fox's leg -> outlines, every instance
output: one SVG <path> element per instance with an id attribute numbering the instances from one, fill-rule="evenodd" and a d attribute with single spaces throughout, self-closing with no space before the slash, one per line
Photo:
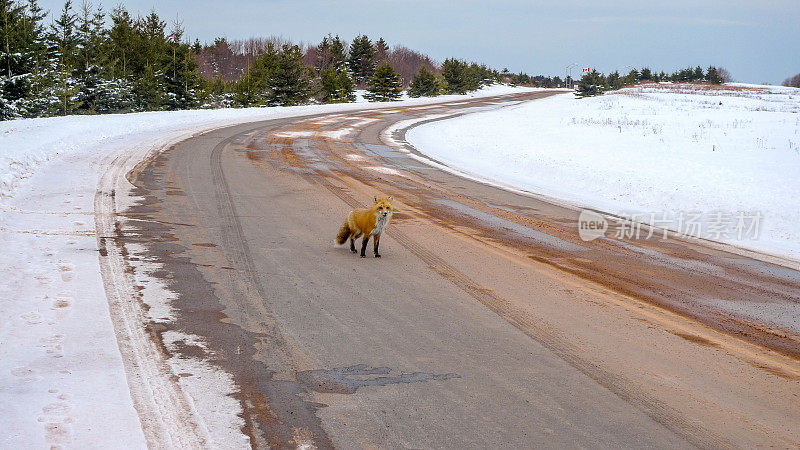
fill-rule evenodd
<path id="1" fill-rule="evenodd" d="M 354 232 L 350 235 L 350 239 L 351 247 L 350 245 L 351 252 L 356 253 L 357 253 L 357 250 L 354 243 L 356 239 L 358 239 L 362 234 L 360 231 L 358 232 Z"/>
<path id="2" fill-rule="evenodd" d="M 373 237 L 374 251 L 374 255 L 376 258 L 380 258 L 381 256 L 379 253 L 378 249 L 379 247 L 380 235 L 376 235 Z"/>
<path id="3" fill-rule="evenodd" d="M 369 239 L 370 235 L 369 234 L 365 234 L 362 241 L 360 256 L 365 259 L 365 252 Z"/>

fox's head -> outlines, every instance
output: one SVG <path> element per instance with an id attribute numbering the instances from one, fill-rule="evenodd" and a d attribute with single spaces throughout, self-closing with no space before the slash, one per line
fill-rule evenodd
<path id="1" fill-rule="evenodd" d="M 375 195 L 374 200 L 373 210 L 375 210 L 375 213 L 378 218 L 387 217 L 391 217 L 393 209 L 391 202 L 394 198 L 391 196 L 387 198 L 379 198 Z"/>

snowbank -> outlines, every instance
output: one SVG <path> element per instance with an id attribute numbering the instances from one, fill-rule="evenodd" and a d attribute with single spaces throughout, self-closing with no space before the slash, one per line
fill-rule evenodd
<path id="1" fill-rule="evenodd" d="M 473 114 L 410 129 L 406 139 L 423 153 L 461 171 L 489 180 L 585 206 L 589 206 L 644 221 L 654 213 L 667 228 L 793 259 L 800 259 L 800 178 L 800 89 L 766 86 L 728 85 L 714 89 L 701 85 L 649 85 L 612 92 L 600 97 L 577 100 L 569 93 L 494 111 Z M 757 233 L 745 234 L 741 239 L 735 223 L 744 215 L 748 226 L 757 225 Z M 680 221 L 701 213 L 702 228 L 691 230 L 681 226 Z M 715 220 L 727 226 L 723 233 L 715 233 L 712 228 Z"/>
<path id="2" fill-rule="evenodd" d="M 100 274 L 96 230 L 95 194 L 100 179 L 114 161 L 145 154 L 146 150 L 200 131 L 231 124 L 306 114 L 423 104 L 463 99 L 467 96 L 445 96 L 432 99 L 415 99 L 397 103 L 326 105 L 280 108 L 262 108 L 146 113 L 19 120 L 0 123 L 0 320 L 0 448 L 42 448 L 48 446 L 70 446 L 78 448 L 141 448 L 152 442 L 152 435 L 143 431 L 143 424 L 160 418 L 137 416 L 124 366 L 109 309 L 109 304 Z M 168 361 L 176 372 L 194 372 L 203 376 L 180 379 L 182 389 L 195 389 L 189 394 L 193 408 L 213 409 L 210 418 L 203 416 L 200 441 L 218 446 L 249 448 L 249 443 L 241 433 L 235 403 L 227 396 L 230 385 L 227 375 L 200 361 Z M 147 286 L 145 295 L 169 301 L 171 295 L 156 279 L 139 280 L 138 285 Z M 159 445 L 192 448 L 197 441 L 185 440 L 177 432 Z M 493 87 L 471 96 L 486 96 L 523 91 L 506 87 Z M 219 392 L 211 392 L 207 385 L 191 386 L 202 378 Z M 185 336 L 173 336 L 174 340 L 190 338 Z M 148 313 L 160 314 L 155 307 Z"/>
<path id="3" fill-rule="evenodd" d="M 532 91 L 537 89 L 495 84 L 466 95 L 448 95 L 430 98 L 411 99 L 404 93 L 401 103 L 369 103 L 363 98 L 364 91 L 357 91 L 357 102 L 348 104 L 287 107 L 199 110 L 168 112 L 153 112 L 88 116 L 74 116 L 34 119 L 28 119 L 0 122 L 0 198 L 9 197 L 22 182 L 31 176 L 39 165 L 57 157 L 68 157 L 73 154 L 84 152 L 88 147 L 105 143 L 112 145 L 121 140 L 143 135 L 181 129 L 187 126 L 196 126 L 254 121 L 312 113 L 332 112 L 368 108 L 383 108 L 395 106 L 421 105 L 456 100 Z"/>

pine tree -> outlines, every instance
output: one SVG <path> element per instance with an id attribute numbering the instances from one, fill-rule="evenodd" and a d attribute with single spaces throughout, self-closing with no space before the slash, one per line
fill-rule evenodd
<path id="1" fill-rule="evenodd" d="M 119 6 L 112 11 L 110 16 L 112 24 L 109 34 L 109 59 L 111 78 L 127 78 L 132 72 L 131 65 L 131 60 L 134 56 L 135 50 L 134 48 L 136 40 L 134 28 L 134 22 L 127 10 L 123 6 Z"/>
<path id="2" fill-rule="evenodd" d="M 18 111 L 8 100 L 4 98 L 4 95 L 2 91 L 0 91 L 0 121 L 8 120 L 13 118 L 18 115 Z"/>
<path id="3" fill-rule="evenodd" d="M 388 62 L 384 62 L 377 68 L 373 77 L 369 80 L 367 92 L 364 97 L 370 101 L 397 101 L 401 95 L 401 81 L 399 76 Z"/>
<path id="4" fill-rule="evenodd" d="M 314 64 L 315 69 L 320 72 L 327 69 L 331 66 L 331 45 L 332 37 L 329 33 L 329 35 L 324 37 L 323 38 L 320 44 L 316 46 L 317 53 L 316 54 L 316 60 Z"/>
<path id="5" fill-rule="evenodd" d="M 76 96 L 79 91 L 79 85 L 73 77 L 73 71 L 77 63 L 76 58 L 77 41 L 76 30 L 77 14 L 73 13 L 71 0 L 66 0 L 60 15 L 56 18 L 51 26 L 51 38 L 54 44 L 54 48 L 57 59 L 57 67 L 55 91 L 58 98 L 58 110 L 60 114 L 65 115 L 70 114 L 78 105 Z"/>
<path id="6" fill-rule="evenodd" d="M 337 70 L 331 67 L 321 72 L 320 77 L 320 101 L 327 103 L 343 103 L 355 101 L 356 97 L 354 91 L 354 84 L 348 73 L 343 70 Z"/>
<path id="7" fill-rule="evenodd" d="M 334 38 L 330 34 L 324 37 L 321 43 L 317 48 L 318 52 L 315 68 L 321 71 L 332 67 L 338 70 L 346 70 L 347 66 L 347 61 L 345 44 L 337 34 Z"/>
<path id="8" fill-rule="evenodd" d="M 133 51 L 128 60 L 128 69 L 133 76 L 138 110 L 158 110 L 165 106 L 165 102 L 169 99 L 166 89 L 166 75 L 165 71 L 169 58 L 168 46 L 166 36 L 166 22 L 160 19 L 155 11 L 151 11 L 147 16 L 138 18 L 135 23 L 132 47 Z"/>
<path id="9" fill-rule="evenodd" d="M 389 48 L 385 40 L 381 37 L 375 42 L 374 47 L 374 55 L 373 62 L 376 67 L 385 61 L 388 61 L 389 57 Z"/>
<path id="10" fill-rule="evenodd" d="M 575 95 L 579 98 L 591 96 L 602 95 L 607 88 L 606 81 L 602 75 L 595 70 L 592 71 L 583 75 L 578 85 Z"/>
<path id="11" fill-rule="evenodd" d="M 3 48 L 0 52 L 0 120 L 7 120 L 20 114 L 19 110 L 15 103 L 24 99 L 30 90 L 29 82 L 25 78 L 25 74 L 29 72 L 30 68 L 21 51 L 25 45 L 22 28 L 25 18 L 24 7 L 16 2 L 8 0 L 0 0 L 0 44 Z"/>
<path id="12" fill-rule="evenodd" d="M 496 77 L 493 72 L 484 65 L 479 65 L 473 62 L 467 66 L 465 74 L 465 87 L 467 91 L 474 91 L 479 89 L 486 84 L 491 84 Z"/>
<path id="13" fill-rule="evenodd" d="M 196 90 L 198 86 L 196 69 L 197 65 L 194 55 L 189 44 L 182 41 L 184 32 L 182 25 L 177 19 L 173 24 L 169 36 L 168 44 L 169 58 L 166 68 L 166 84 L 167 96 L 166 107 L 173 110 L 190 108 L 196 106 L 198 100 Z"/>
<path id="14" fill-rule="evenodd" d="M 446 94 L 466 94 L 469 89 L 469 84 L 467 72 L 468 66 L 465 62 L 452 58 L 450 58 L 445 60 L 442 66 L 442 74 L 447 82 Z"/>
<path id="15" fill-rule="evenodd" d="M 93 7 L 88 1 L 84 0 L 80 7 L 77 17 L 76 33 L 77 61 L 76 68 L 77 74 L 89 70 L 90 66 L 95 65 L 101 66 L 103 61 L 98 61 L 103 32 L 102 25 L 105 18 L 101 9 L 94 11 Z"/>
<path id="16" fill-rule="evenodd" d="M 715 66 L 710 66 L 707 70 L 705 78 L 709 83 L 716 84 L 721 84 L 723 81 L 719 74 Z"/>
<path id="17" fill-rule="evenodd" d="M 607 80 L 609 87 L 609 89 L 613 90 L 620 89 L 623 85 L 622 80 L 618 71 L 614 71 L 608 75 Z M 643 71 L 644 73 L 644 68 Z"/>
<path id="18" fill-rule="evenodd" d="M 268 104 L 286 106 L 303 104 L 308 101 L 311 94 L 310 84 L 311 70 L 303 64 L 303 55 L 298 45 L 284 44 L 278 56 L 274 69 L 270 72 L 268 84 L 270 91 L 268 97 Z"/>
<path id="19" fill-rule="evenodd" d="M 233 90 L 234 94 L 233 100 L 235 105 L 244 107 L 257 105 L 263 106 L 268 104 L 270 87 L 269 85 L 271 73 L 275 70 L 280 55 L 274 44 L 270 42 L 267 46 L 262 54 L 246 69 L 246 73 L 239 81 L 235 83 Z M 221 75 L 218 75 L 213 88 L 215 95 L 219 96 L 223 93 L 224 87 L 224 82 Z"/>
<path id="20" fill-rule="evenodd" d="M 440 87 L 437 81 L 436 75 L 430 71 L 424 66 L 422 66 L 417 74 L 413 79 L 408 90 L 408 94 L 410 97 L 433 96 L 439 95 L 440 91 Z"/>
<path id="21" fill-rule="evenodd" d="M 650 69 L 645 67 L 641 71 L 639 78 L 640 81 L 645 80 L 651 80 L 653 77 L 652 73 Z"/>
<path id="22" fill-rule="evenodd" d="M 350 46 L 348 62 L 350 70 L 353 76 L 355 83 L 360 85 L 364 83 L 374 74 L 375 66 L 374 61 L 375 51 L 371 42 L 366 35 L 362 35 L 355 38 Z"/>
<path id="23" fill-rule="evenodd" d="M 0 52 L 0 70 L 5 78 L 9 78 L 22 72 L 19 66 L 21 60 L 15 57 L 17 52 L 22 46 L 22 37 L 20 31 L 24 17 L 24 7 L 17 2 L 10 0 L 0 0 L 0 39 L 2 39 L 2 52 Z"/>
<path id="24" fill-rule="evenodd" d="M 630 85 L 634 84 L 639 80 L 640 76 L 639 72 L 634 68 L 633 68 L 628 74 L 623 77 L 622 76 L 622 81 L 623 85 Z"/>
<path id="25" fill-rule="evenodd" d="M 105 15 L 100 7 L 95 11 L 89 2 L 84 0 L 79 11 L 76 28 L 76 36 L 77 48 L 75 74 L 77 85 L 76 101 L 80 106 L 81 111 L 92 113 L 106 110 L 108 104 L 115 103 L 111 100 L 103 97 L 116 94 L 109 90 L 104 69 L 107 65 L 105 58 L 106 37 L 104 27 Z"/>
<path id="26" fill-rule="evenodd" d="M 702 81 L 704 77 L 704 73 L 701 67 L 697 66 L 694 70 L 692 78 L 692 81 Z"/>

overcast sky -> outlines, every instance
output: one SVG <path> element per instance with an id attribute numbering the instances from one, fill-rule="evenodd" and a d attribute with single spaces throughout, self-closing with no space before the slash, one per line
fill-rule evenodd
<path id="1" fill-rule="evenodd" d="M 606 1 L 572 0 L 543 2 L 514 0 L 501 1 L 445 0 L 262 0 L 226 1 L 128 0 L 121 2 L 130 12 L 145 14 L 153 9 L 168 22 L 178 18 L 183 22 L 188 37 L 211 43 L 215 37 L 225 36 L 231 39 L 273 35 L 307 43 L 316 43 L 329 32 L 348 40 L 363 33 L 374 39 L 382 35 L 390 45 L 402 44 L 428 54 L 439 61 L 451 56 L 481 62 L 498 69 L 506 67 L 515 72 L 564 76 L 566 66 L 573 62 L 605 72 L 648 66 L 654 70 L 670 72 L 683 67 L 716 65 L 727 68 L 736 81 L 777 84 L 800 71 L 800 0 L 716 0 Z M 41 0 L 41 5 L 50 10 L 62 8 L 63 1 Z M 102 2 L 107 11 L 118 3 Z"/>

